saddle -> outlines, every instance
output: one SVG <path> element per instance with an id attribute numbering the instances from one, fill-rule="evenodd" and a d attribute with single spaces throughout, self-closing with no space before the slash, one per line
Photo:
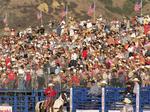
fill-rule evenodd
<path id="1" fill-rule="evenodd" d="M 45 100 L 43 104 L 43 108 L 45 109 L 50 108 L 52 108 L 54 104 L 54 100 L 48 101 L 50 100 Z"/>

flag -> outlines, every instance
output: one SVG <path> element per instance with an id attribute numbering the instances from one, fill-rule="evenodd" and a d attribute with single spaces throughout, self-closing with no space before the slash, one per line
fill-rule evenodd
<path id="1" fill-rule="evenodd" d="M 42 12 L 37 12 L 37 18 L 38 20 L 42 19 Z"/>
<path id="2" fill-rule="evenodd" d="M 139 0 L 136 0 L 136 2 L 134 6 L 134 11 L 136 12 L 140 12 L 142 7 L 142 3 L 141 2 L 143 1 Z"/>
<path id="3" fill-rule="evenodd" d="M 63 18 L 66 16 L 68 11 L 67 10 L 67 6 L 65 6 L 65 8 L 61 11 L 60 16 Z"/>
<path id="4" fill-rule="evenodd" d="M 7 15 L 8 14 L 6 14 L 3 20 L 3 22 L 5 25 L 8 24 Z"/>
<path id="5" fill-rule="evenodd" d="M 94 12 L 95 8 L 95 3 L 93 2 L 89 8 L 87 14 L 89 15 L 87 16 L 92 16 Z"/>

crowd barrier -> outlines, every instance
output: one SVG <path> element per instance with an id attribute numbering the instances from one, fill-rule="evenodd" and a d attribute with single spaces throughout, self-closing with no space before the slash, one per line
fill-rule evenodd
<path id="1" fill-rule="evenodd" d="M 94 112 L 96 110 L 98 110 L 100 112 L 109 112 L 109 110 L 120 110 L 118 109 L 122 108 L 123 104 L 122 102 L 125 97 L 125 93 L 124 95 L 125 89 L 123 88 L 119 88 L 105 87 L 104 91 L 104 95 L 103 93 L 97 96 L 95 96 L 88 94 L 89 89 L 87 88 L 83 88 L 75 87 L 70 89 L 70 112 L 75 112 L 78 110 L 82 110 L 82 111 L 86 110 L 90 110 Z M 45 97 L 43 93 L 43 90 L 22 91 L 20 90 L 0 90 L 0 106 L 6 104 L 13 107 L 12 108 L 13 112 L 35 112 L 35 105 L 37 102 L 45 99 Z M 139 101 L 140 111 L 138 112 L 144 112 L 144 110 L 150 110 L 150 87 L 144 87 L 140 88 L 140 103 Z M 133 96 L 130 96 L 135 111 L 136 105 L 136 99 L 135 95 L 131 95 Z"/>
<path id="2" fill-rule="evenodd" d="M 71 104 L 70 108 L 71 107 L 72 112 L 76 112 L 78 110 L 89 110 L 93 111 L 98 110 L 100 112 L 109 112 L 111 110 L 118 110 L 120 111 L 123 107 L 123 100 L 126 96 L 127 97 L 125 94 L 125 88 L 121 88 L 105 87 L 104 91 L 104 95 L 101 94 L 101 95 L 94 97 L 88 94 L 89 89 L 85 88 L 72 88 L 71 93 L 72 95 Z M 141 87 L 139 93 L 140 91 L 139 98 L 140 98 L 139 105 L 139 112 L 150 112 L 150 87 Z M 134 112 L 137 112 L 136 107 L 137 107 L 136 100 L 136 95 L 134 94 L 132 94 L 128 96 L 131 99 L 134 110 Z"/>
<path id="3" fill-rule="evenodd" d="M 0 90 L 0 106 L 4 105 L 8 105 L 12 107 L 13 112 L 35 112 L 35 106 L 36 102 L 43 100 L 45 96 L 44 96 L 43 92 L 39 90 L 40 91 L 33 91 L 35 90 L 30 91 L 14 90 Z"/>

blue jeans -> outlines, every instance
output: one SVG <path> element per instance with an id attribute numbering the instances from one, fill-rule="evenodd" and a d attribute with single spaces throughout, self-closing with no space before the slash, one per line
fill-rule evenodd
<path id="1" fill-rule="evenodd" d="M 18 81 L 18 89 L 22 90 L 25 89 L 25 82 L 23 78 L 19 78 Z"/>

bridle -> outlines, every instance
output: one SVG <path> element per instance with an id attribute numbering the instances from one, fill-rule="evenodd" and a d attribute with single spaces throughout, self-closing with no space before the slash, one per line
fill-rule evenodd
<path id="1" fill-rule="evenodd" d="M 65 103 L 66 101 L 67 103 L 67 94 L 65 93 L 60 94 L 63 96 L 61 96 Z"/>

